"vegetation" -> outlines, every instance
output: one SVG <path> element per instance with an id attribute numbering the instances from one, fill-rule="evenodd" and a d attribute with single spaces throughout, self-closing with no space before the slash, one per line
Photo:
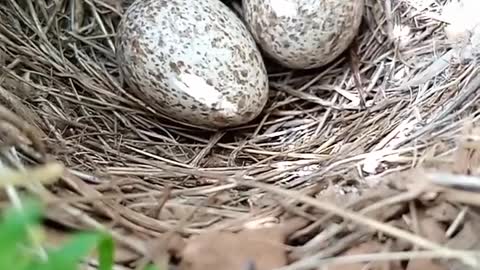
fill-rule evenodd
<path id="1" fill-rule="evenodd" d="M 113 239 L 109 233 L 98 231 L 73 233 L 66 243 L 58 247 L 52 248 L 44 248 L 40 245 L 42 241 L 43 233 L 41 221 L 42 215 L 42 210 L 38 203 L 34 202 L 28 202 L 22 209 L 14 208 L 10 208 L 4 211 L 0 225 L 0 265 L 0 269 L 33 270 L 78 270 L 81 263 L 85 263 L 84 259 L 97 250 L 99 266 L 98 264 L 98 270 L 109 270 L 113 269 L 114 247 Z M 154 266 L 149 266 L 147 270 L 155 270 Z"/>

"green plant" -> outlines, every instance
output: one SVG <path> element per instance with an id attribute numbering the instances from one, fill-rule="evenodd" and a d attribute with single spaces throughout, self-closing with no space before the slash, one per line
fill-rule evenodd
<path id="1" fill-rule="evenodd" d="M 36 201 L 24 203 L 19 197 L 13 186 L 27 186 L 31 185 L 31 179 L 35 179 L 37 183 L 52 183 L 59 179 L 64 169 L 63 164 L 52 162 L 43 165 L 27 168 L 23 170 L 17 170 L 0 165 L 0 188 L 6 188 L 15 207 L 4 210 L 0 224 L 0 269 L 31 270 L 78 270 L 82 260 L 96 250 L 98 255 L 99 270 L 113 270 L 114 258 L 114 241 L 109 233 L 98 231 L 73 233 L 70 239 L 62 246 L 55 248 L 45 248 L 41 245 L 43 228 L 41 222 L 43 210 Z M 157 270 L 152 266 L 148 266 L 146 270 Z"/>
<path id="2" fill-rule="evenodd" d="M 0 225 L 0 269 L 31 270 L 77 270 L 82 260 L 96 249 L 98 256 L 99 270 L 113 270 L 114 246 L 113 238 L 107 232 L 81 232 L 72 234 L 70 239 L 60 247 L 47 249 L 43 255 L 37 251 L 39 251 L 32 242 L 40 241 L 42 227 L 41 223 L 42 211 L 38 204 L 34 203 L 25 203 L 21 210 L 13 208 L 4 211 Z M 150 266 L 149 270 L 155 269 Z"/>
<path id="3" fill-rule="evenodd" d="M 41 229 L 40 223 L 41 215 L 41 211 L 37 204 L 31 203 L 25 205 L 22 210 L 16 209 L 9 209 L 4 213 L 2 222 L 0 224 L 0 265 L 0 269 L 35 270 L 71 270 L 78 269 L 79 262 L 97 247 L 99 258 L 99 270 L 111 270 L 113 266 L 113 252 L 114 247 L 113 240 L 108 234 L 100 232 L 83 232 L 74 234 L 69 241 L 59 248 L 45 250 L 45 256 L 41 256 L 35 248 L 31 248 L 31 239 L 28 234 L 32 231 L 34 240 L 38 237 Z"/>

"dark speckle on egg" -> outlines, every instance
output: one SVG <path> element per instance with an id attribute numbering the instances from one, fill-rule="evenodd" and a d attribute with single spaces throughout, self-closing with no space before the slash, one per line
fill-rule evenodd
<path id="1" fill-rule="evenodd" d="M 267 102 L 268 92 L 268 79 L 265 66 L 258 47 L 245 25 L 228 7 L 218 0 L 136 0 L 126 11 L 117 31 L 117 57 L 120 69 L 131 91 L 155 109 L 173 118 L 193 125 L 220 128 L 245 124 L 258 116 Z"/>

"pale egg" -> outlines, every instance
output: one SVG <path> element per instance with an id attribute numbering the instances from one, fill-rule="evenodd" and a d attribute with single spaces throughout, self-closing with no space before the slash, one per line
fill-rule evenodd
<path id="1" fill-rule="evenodd" d="M 245 124 L 257 117 L 261 112 L 267 101 L 268 95 L 268 78 L 264 62 L 255 41 L 242 21 L 224 4 L 218 0 L 136 0 L 126 11 L 117 31 L 117 56 L 120 70 L 130 90 L 155 110 L 176 120 L 191 125 L 210 128 L 221 128 Z"/>
<path id="2" fill-rule="evenodd" d="M 364 0 L 243 0 L 242 5 L 244 19 L 250 31 L 260 46 L 266 54 L 284 66 L 295 69 L 309 69 L 323 66 L 331 62 L 342 54 L 350 45 L 357 34 L 361 23 L 364 9 Z"/>

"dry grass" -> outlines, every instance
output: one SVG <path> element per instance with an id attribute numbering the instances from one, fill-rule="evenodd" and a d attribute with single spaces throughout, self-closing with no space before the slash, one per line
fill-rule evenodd
<path id="1" fill-rule="evenodd" d="M 4 154 L 21 159 L 23 163 L 41 162 L 54 158 L 63 162 L 70 169 L 60 184 L 40 193 L 52 205 L 49 218 L 73 228 L 106 227 L 115 232 L 117 238 L 138 252 L 145 254 L 144 240 L 174 230 L 186 235 L 199 233 L 211 228 L 239 230 L 245 223 L 292 212 L 327 224 L 328 216 L 320 219 L 297 202 L 312 204 L 316 208 L 392 234 L 394 227 L 356 215 L 351 217 L 347 210 L 329 208 L 313 202 L 310 196 L 319 196 L 330 183 L 342 193 L 359 194 L 391 173 L 418 166 L 433 158 L 440 159 L 456 149 L 460 133 L 465 124 L 477 122 L 480 78 L 476 61 L 460 62 L 454 57 L 459 50 L 445 38 L 442 22 L 434 18 L 446 1 L 368 1 L 362 32 L 351 49 L 335 62 L 320 70 L 294 72 L 270 65 L 271 100 L 261 117 L 248 125 L 220 132 L 192 130 L 161 117 L 128 93 L 120 79 L 114 57 L 114 30 L 128 1 L 112 0 L 43 0 L 27 1 L 5 0 L 0 5 L 0 102 L 15 113 L 16 117 L 0 110 L 0 118 L 19 129 L 1 127 L 5 143 Z M 323 252 L 322 258 L 335 254 L 365 234 L 359 230 L 351 239 Z M 415 241 L 416 235 L 399 232 L 393 236 Z M 423 247 L 445 255 L 444 249 L 424 243 Z M 321 224 L 317 222 L 302 234 L 311 236 Z M 320 251 L 308 250 L 297 255 L 301 258 Z M 416 198 L 419 194 L 410 194 L 403 202 Z M 33 142 L 33 149 L 25 146 L 25 141 Z M 417 3 L 428 3 L 424 8 L 418 9 Z M 385 193 L 375 197 L 382 201 Z M 456 258 L 468 255 L 454 253 Z M 402 191 L 390 195 L 405 195 Z"/>

